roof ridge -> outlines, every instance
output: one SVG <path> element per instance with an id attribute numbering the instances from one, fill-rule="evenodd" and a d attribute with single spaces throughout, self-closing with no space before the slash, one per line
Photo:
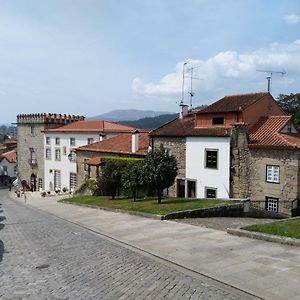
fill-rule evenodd
<path id="1" fill-rule="evenodd" d="M 237 94 L 225 95 L 223 98 L 229 97 L 240 96 L 252 95 L 259 94 L 269 94 L 269 92 L 253 92 L 251 93 L 245 93 Z"/>

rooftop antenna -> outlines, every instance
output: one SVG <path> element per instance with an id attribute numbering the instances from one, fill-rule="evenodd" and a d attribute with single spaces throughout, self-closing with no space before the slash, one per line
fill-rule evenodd
<path id="1" fill-rule="evenodd" d="M 196 77 L 193 77 L 193 70 L 198 68 L 201 66 L 194 66 L 188 69 L 189 72 L 190 70 L 190 76 L 187 76 L 187 78 L 190 78 L 190 93 L 189 91 L 190 99 L 190 109 L 192 109 L 192 101 L 194 96 L 193 87 L 193 79 L 200 80 L 204 80 Z"/>
<path id="2" fill-rule="evenodd" d="M 271 87 L 271 83 L 273 74 L 281 74 L 283 77 L 286 73 L 285 71 L 281 71 L 265 70 L 255 70 L 258 72 L 263 72 L 267 74 L 267 78 L 266 76 L 267 82 L 267 91 L 270 92 Z"/>
<path id="3" fill-rule="evenodd" d="M 182 93 L 181 104 L 185 103 L 184 102 L 184 94 L 185 78 L 185 68 L 188 63 L 190 60 L 188 60 L 183 63 L 182 79 Z"/>

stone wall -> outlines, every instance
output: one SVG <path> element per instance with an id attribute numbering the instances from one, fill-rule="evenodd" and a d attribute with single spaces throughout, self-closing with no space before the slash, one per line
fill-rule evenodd
<path id="1" fill-rule="evenodd" d="M 178 170 L 178 174 L 176 178 L 185 179 L 186 175 L 186 138 L 179 138 L 173 137 L 175 138 L 167 137 L 154 137 L 153 140 L 153 145 L 154 149 L 158 149 L 162 143 L 165 149 L 168 149 L 170 154 L 174 155 L 175 159 L 176 158 Z M 177 196 L 176 189 L 177 191 L 176 183 L 176 179 L 174 183 L 168 190 L 169 194 L 169 196 Z"/>
<path id="2" fill-rule="evenodd" d="M 245 136 L 245 130 L 241 128 L 237 131 L 233 130 L 231 165 L 231 175 L 232 197 L 241 198 L 250 198 L 253 203 L 259 208 L 264 209 L 266 197 L 270 197 L 279 198 L 279 212 L 291 215 L 291 202 L 300 196 L 300 151 L 296 149 L 292 150 L 253 148 L 249 148 L 246 143 Z M 266 181 L 266 165 L 278 165 L 280 169 L 280 178 L 279 183 L 271 183 Z"/>

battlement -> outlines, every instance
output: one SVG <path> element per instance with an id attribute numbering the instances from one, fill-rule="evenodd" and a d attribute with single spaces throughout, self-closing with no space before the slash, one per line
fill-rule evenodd
<path id="1" fill-rule="evenodd" d="M 46 125 L 54 124 L 65 125 L 73 122 L 80 121 L 84 120 L 86 118 L 84 116 L 53 113 L 37 113 L 33 114 L 21 114 L 17 115 L 17 124 L 48 124 Z"/>

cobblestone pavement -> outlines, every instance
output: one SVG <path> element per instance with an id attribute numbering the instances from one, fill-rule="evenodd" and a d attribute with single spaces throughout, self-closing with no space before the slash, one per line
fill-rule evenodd
<path id="1" fill-rule="evenodd" d="M 44 212 L 9 199 L 0 190 L 0 239 L 0 299 L 7 299 L 254 299 L 254 297 L 205 277 L 179 268 L 137 251 L 121 245 L 106 238 Z"/>
<path id="2" fill-rule="evenodd" d="M 250 225 L 267 223 L 277 221 L 273 219 L 265 219 L 249 218 L 227 217 L 212 217 L 210 218 L 193 218 L 179 219 L 175 219 L 174 221 L 182 223 L 184 223 L 197 226 L 201 226 L 214 229 L 226 231 L 228 227 L 229 228 L 239 228 Z"/>

